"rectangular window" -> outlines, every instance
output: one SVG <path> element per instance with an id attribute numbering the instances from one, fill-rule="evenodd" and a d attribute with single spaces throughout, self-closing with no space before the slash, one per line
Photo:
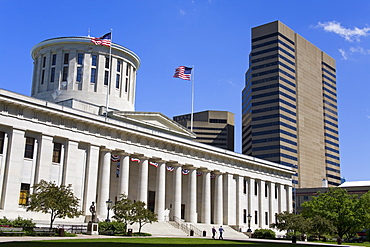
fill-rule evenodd
<path id="1" fill-rule="evenodd" d="M 243 183 L 243 193 L 246 194 L 247 194 L 247 182 L 244 178 Z"/>
<path id="2" fill-rule="evenodd" d="M 5 133 L 4 132 L 0 132 L 0 154 L 3 154 L 4 142 L 5 137 Z"/>
<path id="3" fill-rule="evenodd" d="M 45 83 L 44 82 L 45 72 L 44 68 L 41 73 L 41 84 Z"/>
<path id="4" fill-rule="evenodd" d="M 50 82 L 54 82 L 55 78 L 55 68 L 54 67 L 52 68 L 51 69 Z"/>
<path id="5" fill-rule="evenodd" d="M 28 203 L 28 195 L 30 191 L 30 184 L 22 183 L 21 182 L 21 186 L 19 198 L 19 205 L 27 205 Z"/>
<path id="6" fill-rule="evenodd" d="M 104 78 L 104 85 L 108 85 L 109 77 L 109 71 L 105 71 Z"/>
<path id="7" fill-rule="evenodd" d="M 268 197 L 268 184 L 265 184 L 265 197 Z"/>
<path id="8" fill-rule="evenodd" d="M 91 83 L 95 83 L 96 81 L 96 68 L 92 68 L 91 71 L 91 77 L 90 81 Z"/>
<path id="9" fill-rule="evenodd" d="M 120 72 L 121 70 L 121 62 L 119 61 L 117 61 L 117 72 Z"/>
<path id="10" fill-rule="evenodd" d="M 265 225 L 268 225 L 268 220 L 269 222 L 268 217 L 268 212 L 265 212 Z"/>
<path id="11" fill-rule="evenodd" d="M 258 224 L 258 213 L 259 212 L 255 211 L 254 216 L 255 224 Z"/>
<path id="12" fill-rule="evenodd" d="M 68 75 L 68 66 L 67 66 L 63 67 L 62 81 L 67 81 Z"/>
<path id="13" fill-rule="evenodd" d="M 33 159 L 34 146 L 35 140 L 34 138 L 30 137 L 26 137 L 25 149 L 24 158 L 28 158 Z"/>
<path id="14" fill-rule="evenodd" d="M 120 81 L 120 76 L 118 73 L 116 76 L 116 88 L 119 89 Z"/>
<path id="15" fill-rule="evenodd" d="M 107 56 L 105 59 L 105 68 L 109 68 L 109 59 Z"/>
<path id="16" fill-rule="evenodd" d="M 130 65 L 128 63 L 126 66 L 126 76 L 130 75 L 129 74 Z"/>
<path id="17" fill-rule="evenodd" d="M 255 186 L 254 191 L 254 195 L 257 196 L 258 194 L 258 183 L 256 180 L 254 184 L 255 185 L 254 188 Z"/>
<path id="18" fill-rule="evenodd" d="M 82 78 L 82 67 L 77 67 L 77 72 L 76 81 L 81 82 Z"/>
<path id="19" fill-rule="evenodd" d="M 52 66 L 55 66 L 56 64 L 56 56 L 58 55 L 54 54 L 52 56 Z"/>
<path id="20" fill-rule="evenodd" d="M 90 65 L 94 66 L 97 66 L 97 55 L 92 55 L 92 64 Z"/>
<path id="21" fill-rule="evenodd" d="M 243 209 L 243 223 L 246 224 L 247 222 L 247 213 L 246 209 Z"/>
<path id="22" fill-rule="evenodd" d="M 44 68 L 46 64 L 46 57 L 44 55 L 42 65 L 43 69 Z"/>
<path id="23" fill-rule="evenodd" d="M 128 91 L 128 78 L 126 78 L 125 89 L 126 94 Z"/>
<path id="24" fill-rule="evenodd" d="M 78 53 L 77 63 L 80 65 L 83 65 L 83 54 L 82 53 Z"/>
<path id="25" fill-rule="evenodd" d="M 64 56 L 64 60 L 63 64 L 68 64 L 69 62 L 69 53 L 65 53 Z"/>
<path id="26" fill-rule="evenodd" d="M 52 162 L 55 163 L 60 163 L 61 159 L 62 144 L 60 143 L 54 143 L 53 152 Z"/>
<path id="27" fill-rule="evenodd" d="M 279 198 L 278 197 L 278 187 L 276 183 L 275 185 L 275 199 Z"/>

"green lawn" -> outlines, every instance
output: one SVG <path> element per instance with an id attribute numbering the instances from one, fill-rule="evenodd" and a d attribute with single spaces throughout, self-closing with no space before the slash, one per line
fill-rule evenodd
<path id="1" fill-rule="evenodd" d="M 162 246 L 167 247 L 192 246 L 196 247 L 205 246 L 220 246 L 248 245 L 248 247 L 266 247 L 303 246 L 298 244 L 255 242 L 230 241 L 226 240 L 199 239 L 197 238 L 112 238 L 108 239 L 66 239 L 41 241 L 23 242 L 0 243 L 0 246 L 8 247 L 60 247 L 64 246 L 89 247 L 111 247 L 126 246 L 145 247 Z M 306 246 L 315 246 L 307 244 Z M 370 246 L 369 244 L 361 246 Z M 345 242 L 343 245 L 347 245 Z"/>

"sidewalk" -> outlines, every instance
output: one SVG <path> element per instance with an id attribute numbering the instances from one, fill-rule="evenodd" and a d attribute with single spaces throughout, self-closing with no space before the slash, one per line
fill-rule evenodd
<path id="1" fill-rule="evenodd" d="M 100 235 L 88 235 L 78 234 L 78 236 L 76 237 L 39 237 L 27 236 L 19 237 L 21 236 L 13 237 L 0 237 L 0 243 L 3 242 L 10 242 L 29 241 L 52 240 L 75 239 L 91 239 L 114 238 L 133 238 L 131 237 L 114 236 Z M 291 240 L 278 240 L 256 239 L 249 239 L 227 238 L 226 236 L 224 240 L 226 240 L 243 241 L 248 242 L 269 242 L 284 243 L 291 244 Z M 351 247 L 351 246 L 343 244 L 342 245 L 332 244 L 327 244 L 311 242 L 297 241 L 297 244 L 302 245 L 307 245 L 328 246 L 332 246 Z M 151 237 L 158 238 L 200 238 L 200 237 L 178 236 L 153 236 Z M 152 238 L 150 237 L 144 237 L 147 238 Z"/>

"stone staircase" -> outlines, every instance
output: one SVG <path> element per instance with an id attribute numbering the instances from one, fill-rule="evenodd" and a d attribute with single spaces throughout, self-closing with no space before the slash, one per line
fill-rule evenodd
<path id="1" fill-rule="evenodd" d="M 192 224 L 185 222 L 179 221 L 181 222 L 171 221 L 167 222 L 163 221 L 157 222 L 150 224 L 143 225 L 142 232 L 150 233 L 154 236 L 176 236 L 181 237 L 190 236 L 190 232 L 192 229 L 194 237 L 203 237 L 204 232 L 205 230 L 206 238 L 212 238 L 212 234 L 211 230 L 214 225 L 217 230 L 216 238 L 218 239 L 219 235 L 218 228 L 220 227 L 215 225 L 202 224 L 198 223 L 199 224 Z M 248 239 L 249 237 L 243 233 L 236 231 L 232 227 L 225 225 L 223 227 L 225 231 L 223 235 L 225 239 Z M 134 232 L 138 232 L 138 224 L 135 224 L 128 227 L 128 228 L 132 228 Z"/>

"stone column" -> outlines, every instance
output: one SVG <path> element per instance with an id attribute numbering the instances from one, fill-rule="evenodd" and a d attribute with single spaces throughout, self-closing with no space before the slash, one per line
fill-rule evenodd
<path id="1" fill-rule="evenodd" d="M 129 170 L 130 166 L 129 165 L 130 161 L 130 157 L 128 154 L 122 153 L 121 155 L 120 162 L 119 181 L 119 185 L 117 197 L 119 199 L 121 194 L 128 196 L 129 190 Z"/>
<path id="2" fill-rule="evenodd" d="M 37 178 L 35 182 L 37 183 L 41 180 L 50 181 L 50 164 L 52 164 L 53 152 L 54 147 L 53 144 L 53 137 L 51 136 L 42 135 L 39 147 L 37 151 L 37 157 L 38 157 L 36 165 L 37 169 Z"/>
<path id="3" fill-rule="evenodd" d="M 85 201 L 83 209 L 85 211 L 85 215 L 89 215 L 89 208 L 93 201 L 94 202 L 96 203 L 97 188 L 98 178 L 98 174 L 99 154 L 100 150 L 99 146 L 89 145 L 87 154 L 88 154 L 87 164 L 86 171 L 86 177 L 84 190 L 85 198 L 84 202 Z"/>
<path id="4" fill-rule="evenodd" d="M 201 222 L 205 224 L 211 224 L 211 186 L 210 171 L 203 171 L 203 177 L 202 196 L 202 211 L 201 218 L 202 218 Z"/>
<path id="5" fill-rule="evenodd" d="M 189 206 L 188 212 L 188 216 L 187 221 L 191 223 L 197 223 L 197 214 L 196 209 L 197 201 L 196 203 L 197 195 L 196 197 L 197 192 L 196 175 L 196 168 L 189 168 L 188 181 L 188 208 Z"/>
<path id="6" fill-rule="evenodd" d="M 242 196 L 244 184 L 244 179 L 242 176 L 236 175 L 235 174 L 236 178 L 236 224 L 237 226 L 241 226 L 243 223 L 243 218 L 242 220 L 243 214 L 242 210 L 243 210 Z"/>
<path id="7" fill-rule="evenodd" d="M 158 221 L 162 221 L 166 220 L 165 217 L 164 210 L 165 212 L 165 195 L 166 169 L 166 165 L 164 162 L 160 162 L 159 164 L 158 162 L 157 175 L 156 187 L 155 202 L 155 212 L 158 216 Z"/>
<path id="8" fill-rule="evenodd" d="M 174 210 L 173 216 L 176 217 L 178 218 L 176 219 L 181 219 L 181 209 L 182 183 L 182 167 L 179 165 L 173 165 L 174 169 L 173 180 L 174 178 L 173 185 L 174 185 L 173 189 L 173 200 L 174 198 L 173 205 L 173 212 Z"/>
<path id="9" fill-rule="evenodd" d="M 96 204 L 98 217 L 100 220 L 105 219 L 105 218 L 107 214 L 106 201 L 111 198 L 110 197 L 110 181 L 111 163 L 110 165 L 111 157 L 111 151 L 109 150 L 101 150 L 101 157 L 102 157 L 100 165 L 100 179 L 99 184 L 100 182 L 100 187 L 98 197 L 97 206 Z"/>
<path id="10" fill-rule="evenodd" d="M 13 129 L 10 140 L 8 153 L 9 155 L 7 158 L 3 186 L 3 192 L 2 196 L 1 205 L 2 209 L 13 210 L 18 208 L 20 188 L 21 186 L 21 175 L 20 171 L 24 162 L 24 152 L 19 153 L 19 147 L 24 149 L 25 145 L 25 130 Z"/>
<path id="11" fill-rule="evenodd" d="M 218 225 L 223 225 L 223 176 L 221 173 L 217 173 L 215 179 L 215 189 L 214 194 L 215 192 L 214 201 L 214 223 Z"/>
<path id="12" fill-rule="evenodd" d="M 258 224 L 259 228 L 263 228 L 264 222 L 264 205 L 265 189 L 265 185 L 264 181 L 260 180 L 258 180 L 258 203 L 259 201 L 258 208 L 258 215 L 259 219 L 258 220 Z"/>
<path id="13" fill-rule="evenodd" d="M 147 207 L 148 188 L 148 161 L 147 159 L 143 159 L 139 165 L 139 172 L 138 191 L 138 200 L 144 202 L 146 205 Z"/>
<path id="14" fill-rule="evenodd" d="M 285 185 L 286 193 L 286 202 L 287 206 L 286 207 L 286 211 L 291 212 L 292 212 L 292 206 L 293 208 L 292 201 L 292 195 L 293 197 L 292 192 L 293 194 L 292 189 L 292 187 L 287 185 Z"/>
<path id="15" fill-rule="evenodd" d="M 8 159 L 7 155 L 9 136 L 7 132 L 5 132 L 4 135 L 3 150 L 1 162 L 0 167 L 0 174 L 4 175 L 5 173 L 5 169 L 6 163 L 7 157 Z M 2 198 L 4 181 L 5 177 L 4 176 L 0 176 L 0 198 Z M 31 182 L 31 186 L 33 185 L 32 181 Z M 34 173 L 30 175 L 34 175 Z M 2 201 L 1 199 L 0 201 Z M 1 205 L 0 207 L 1 209 Z"/>

